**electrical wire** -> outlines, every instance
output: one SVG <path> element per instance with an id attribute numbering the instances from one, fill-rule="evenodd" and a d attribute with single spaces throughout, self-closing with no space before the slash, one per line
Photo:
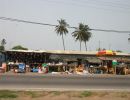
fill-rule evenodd
<path id="1" fill-rule="evenodd" d="M 49 24 L 36 22 L 31 21 L 27 21 L 19 19 L 10 18 L 4 17 L 0 17 L 1 20 L 5 20 L 18 22 L 28 23 L 35 24 L 43 25 L 52 26 L 57 26 L 55 25 Z"/>
<path id="2" fill-rule="evenodd" d="M 43 25 L 48 26 L 53 26 L 53 27 L 58 25 L 44 23 L 36 22 L 31 21 L 27 21 L 19 19 L 11 18 L 4 17 L 0 17 L 1 20 L 13 21 L 18 22 L 28 23 L 33 24 Z M 125 31 L 111 30 L 97 29 L 91 29 L 91 28 L 88 30 L 93 31 L 99 31 L 110 32 L 123 33 L 130 33 L 130 31 Z M 76 29 L 78 27 L 74 27 L 70 26 L 67 28 L 71 28 Z"/>
<path id="3" fill-rule="evenodd" d="M 106 2 L 102 1 L 98 0 L 99 1 L 91 0 L 92 1 L 88 0 L 87 1 L 85 0 L 79 0 L 81 1 L 77 0 L 71 0 L 67 1 L 59 0 L 52 0 L 54 1 L 50 0 L 44 0 L 46 1 L 42 0 L 40 0 L 48 3 L 58 4 L 62 5 L 61 4 L 66 6 L 71 5 L 69 6 L 83 7 L 89 7 L 97 9 L 105 10 L 106 11 L 107 10 L 112 11 L 116 10 L 116 11 L 124 13 L 127 12 L 127 13 L 130 12 L 130 10 L 129 12 L 130 6 L 128 5 L 120 5 L 122 4 L 118 5 L 120 4 L 115 4 L 111 2 L 108 2 L 104 1 Z"/>
<path id="4" fill-rule="evenodd" d="M 89 30 L 98 31 L 102 31 L 109 32 L 122 33 L 130 33 L 130 31 L 123 31 L 113 30 L 109 30 L 97 29 L 91 29 Z"/>
<path id="5" fill-rule="evenodd" d="M 98 5 L 106 7 L 111 7 L 119 9 L 130 9 L 130 5 L 126 4 L 128 5 L 124 4 L 122 4 L 115 2 L 117 3 L 108 1 L 96 0 L 90 0 L 92 1 L 88 0 L 87 1 L 85 0 L 79 0 L 81 1 L 77 0 L 71 0 L 71 1 L 79 3 L 88 4 L 88 3 L 91 4 Z"/>

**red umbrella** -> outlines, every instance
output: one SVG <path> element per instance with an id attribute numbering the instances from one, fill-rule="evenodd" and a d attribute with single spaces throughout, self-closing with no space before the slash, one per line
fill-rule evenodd
<path id="1" fill-rule="evenodd" d="M 100 56 L 105 55 L 115 55 L 116 53 L 111 50 L 100 50 L 102 51 L 98 51 L 96 55 Z"/>

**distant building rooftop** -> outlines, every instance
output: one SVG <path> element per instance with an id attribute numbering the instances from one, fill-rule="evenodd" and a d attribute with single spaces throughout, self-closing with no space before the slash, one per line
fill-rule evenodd
<path id="1" fill-rule="evenodd" d="M 5 52 L 19 52 L 32 53 L 44 53 L 57 54 L 71 54 L 84 55 L 96 55 L 98 51 L 81 51 L 67 50 L 63 51 L 65 50 L 8 50 Z M 128 53 L 122 53 L 116 52 L 116 55 L 119 56 L 130 56 L 130 54 Z"/>

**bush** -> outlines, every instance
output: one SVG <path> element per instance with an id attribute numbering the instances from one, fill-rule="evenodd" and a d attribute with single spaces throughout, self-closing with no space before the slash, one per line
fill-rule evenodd
<path id="1" fill-rule="evenodd" d="M 92 93 L 88 91 L 85 91 L 81 93 L 81 97 L 88 97 L 92 95 Z"/>
<path id="2" fill-rule="evenodd" d="M 5 90 L 1 91 L 0 92 L 0 98 L 17 98 L 17 96 L 14 92 Z"/>

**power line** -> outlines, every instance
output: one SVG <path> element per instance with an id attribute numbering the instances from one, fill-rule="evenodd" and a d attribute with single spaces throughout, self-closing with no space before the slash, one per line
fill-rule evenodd
<path id="1" fill-rule="evenodd" d="M 4 17 L 0 17 L 1 20 L 5 20 L 18 22 L 28 23 L 35 24 L 43 25 L 52 26 L 57 26 L 55 25 L 49 24 L 36 22 L 31 21 L 27 21 L 19 19 L 10 18 Z"/>
<path id="2" fill-rule="evenodd" d="M 34 24 L 42 25 L 49 26 L 56 26 L 58 25 L 44 23 L 36 22 L 23 20 L 19 19 L 11 18 L 4 17 L 0 17 L 1 20 L 5 20 L 9 21 L 20 22 Z M 98 29 L 94 29 L 90 28 L 90 31 L 99 31 L 110 32 L 123 33 L 130 33 L 130 31 L 125 31 L 111 30 Z M 70 26 L 67 28 L 71 28 L 76 29 L 78 27 L 74 27 Z"/>
<path id="3" fill-rule="evenodd" d="M 117 13 L 117 11 L 123 13 L 128 13 L 129 11 L 130 6 L 129 8 L 129 6 L 117 5 L 114 4 L 114 5 L 111 3 L 103 2 L 99 1 L 95 1 L 91 0 L 91 1 L 88 0 L 86 1 L 87 0 L 83 1 L 79 0 L 81 1 L 76 0 L 72 1 L 74 0 L 67 1 L 57 0 L 54 1 L 50 0 L 45 0 L 45 2 L 59 4 L 65 5 L 69 6 L 67 5 L 82 7 L 92 7 L 90 8 L 105 10 L 106 12 L 106 10 L 114 12 L 112 11 L 115 10 Z M 114 9 L 115 7 L 117 9 Z M 44 0 L 40 0 L 42 1 Z"/>
<path id="4" fill-rule="evenodd" d="M 81 4 L 85 5 L 93 5 L 93 4 L 97 6 L 101 6 L 99 7 L 103 6 L 107 6 L 117 8 L 122 8 L 126 9 L 130 8 L 129 6 L 130 6 L 130 5 L 122 5 L 124 4 L 120 3 L 116 2 L 117 3 L 113 2 L 103 1 L 97 0 L 99 1 L 95 0 L 79 0 L 81 1 L 77 0 L 72 0 L 66 1 L 60 0 L 56 0 L 52 2 L 52 0 L 46 0 L 48 2 L 53 3 L 57 3 L 55 4 L 59 3 L 61 4 L 65 4 L 69 5 L 67 4 L 75 5 L 76 5 L 76 6 Z M 44 0 L 40 0 L 43 1 L 44 1 Z M 83 5 L 81 5 L 81 6 L 82 6 Z"/>
<path id="5" fill-rule="evenodd" d="M 71 0 L 71 1 L 80 3 L 85 4 L 91 4 L 103 6 L 107 7 L 105 6 L 116 8 L 118 8 L 123 9 L 121 8 L 126 9 L 130 8 L 130 5 L 125 5 L 121 3 L 115 2 L 117 3 L 113 2 L 107 1 L 102 0 L 104 1 L 100 0 L 86 0 L 88 1 L 84 0 L 79 0 L 81 1 L 77 0 Z"/>
<path id="6" fill-rule="evenodd" d="M 130 31 L 123 31 L 113 30 L 109 30 L 97 29 L 91 29 L 89 30 L 98 31 L 102 31 L 109 32 L 122 33 L 130 33 Z"/>

